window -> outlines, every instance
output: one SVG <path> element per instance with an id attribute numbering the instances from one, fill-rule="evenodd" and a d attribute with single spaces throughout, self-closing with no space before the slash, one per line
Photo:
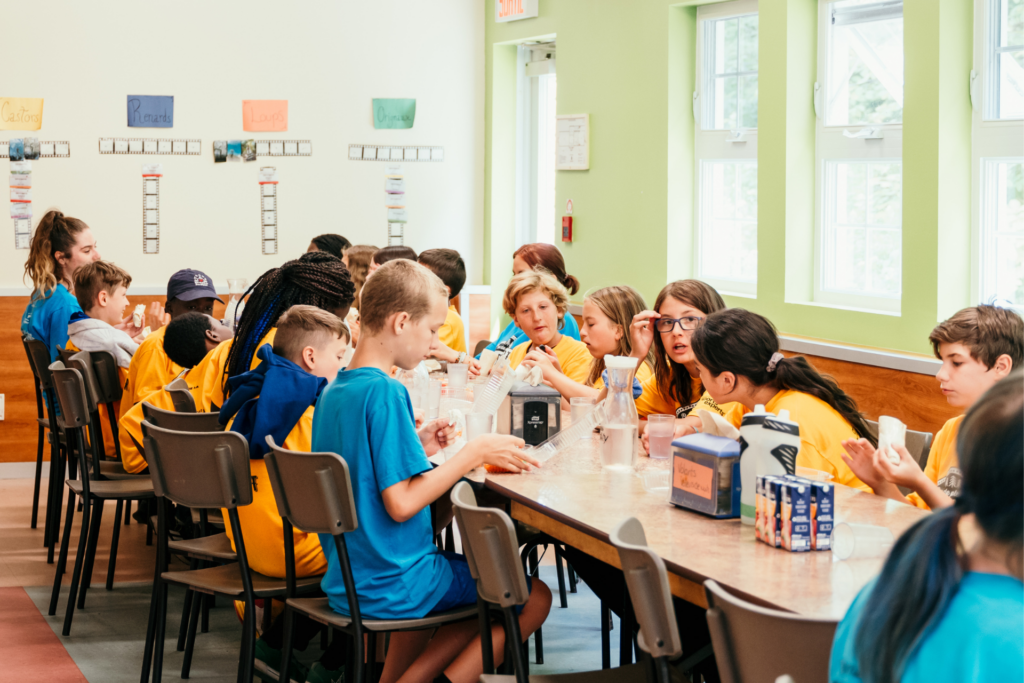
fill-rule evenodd
<path id="1" fill-rule="evenodd" d="M 1024 154 L 1024 128 L 1020 120 L 1024 115 L 1024 0 L 979 0 L 976 4 L 975 68 L 980 73 L 971 92 L 974 103 L 972 146 L 973 179 L 972 200 L 974 233 L 973 301 L 1008 304 L 1024 312 Z"/>
<path id="2" fill-rule="evenodd" d="M 554 243 L 556 214 L 555 207 L 556 104 L 557 84 L 555 70 L 555 42 L 525 44 L 518 46 L 517 108 L 517 185 L 516 246 L 536 242 Z"/>
<path id="3" fill-rule="evenodd" d="M 903 31 L 902 0 L 842 0 L 820 3 L 819 56 L 818 65 L 819 82 L 815 86 L 815 107 L 818 117 L 816 154 L 817 172 L 816 186 L 817 204 L 814 299 L 817 304 L 899 314 L 902 286 L 902 121 L 903 99 Z"/>
<path id="4" fill-rule="evenodd" d="M 740 0 L 699 7 L 698 11 L 697 88 L 694 107 L 696 123 L 696 168 L 698 181 L 696 271 L 699 278 L 710 283 L 723 293 L 755 297 L 757 282 L 757 127 L 758 105 L 758 18 L 756 1 Z"/>

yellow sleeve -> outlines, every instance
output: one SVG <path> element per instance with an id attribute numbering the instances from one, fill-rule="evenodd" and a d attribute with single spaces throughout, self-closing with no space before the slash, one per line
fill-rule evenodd
<path id="1" fill-rule="evenodd" d="M 663 396 L 659 391 L 656 379 L 652 373 L 647 379 L 641 382 L 642 391 L 641 395 L 635 402 L 639 417 L 643 419 L 652 414 L 675 414 L 679 404 Z"/>
<path id="2" fill-rule="evenodd" d="M 513 369 L 517 368 L 524 358 L 530 345 L 528 338 L 525 342 L 513 348 L 509 356 L 509 367 Z"/>
<path id="3" fill-rule="evenodd" d="M 724 404 L 719 404 L 705 391 L 692 410 L 690 414 L 693 415 L 702 410 L 717 413 L 722 416 L 734 426 L 738 428 L 741 426 L 742 418 L 749 410 L 743 404 L 736 402 L 732 402 Z"/>
<path id="4" fill-rule="evenodd" d="M 588 377 L 593 359 L 586 346 L 580 342 L 573 340 L 574 344 L 569 345 L 561 354 L 556 353 L 563 373 L 568 378 L 579 384 L 585 384 Z"/>
<path id="5" fill-rule="evenodd" d="M 126 411 L 119 421 L 119 441 L 121 448 L 121 459 L 125 470 L 130 473 L 139 473 L 146 469 L 148 465 L 144 457 L 134 443 L 141 445 L 143 441 L 143 436 L 141 424 L 144 418 L 141 403 L 145 401 L 156 407 L 166 410 L 174 410 L 173 403 L 169 395 L 162 388 L 143 397 Z"/>
<path id="6" fill-rule="evenodd" d="M 453 308 L 449 308 L 445 322 L 438 331 L 439 339 L 442 343 L 457 352 L 466 352 L 467 348 L 464 331 L 464 325 L 460 316 Z"/>

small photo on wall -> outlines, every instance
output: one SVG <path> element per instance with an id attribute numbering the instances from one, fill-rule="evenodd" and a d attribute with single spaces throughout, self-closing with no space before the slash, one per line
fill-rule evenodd
<path id="1" fill-rule="evenodd" d="M 227 142 L 226 155 L 228 161 L 241 161 L 242 155 L 242 142 L 239 140 L 232 140 Z"/>
<path id="2" fill-rule="evenodd" d="M 227 141 L 221 140 L 215 140 L 213 143 L 213 154 L 215 163 L 225 162 L 227 157 L 227 148 L 228 144 Z"/>
<path id="3" fill-rule="evenodd" d="M 40 143 L 37 137 L 24 138 L 24 159 L 29 160 L 38 160 L 40 157 Z"/>
<path id="4" fill-rule="evenodd" d="M 23 139 L 9 139 L 9 161 L 20 161 L 24 160 L 24 144 Z"/>
<path id="5" fill-rule="evenodd" d="M 242 142 L 242 157 L 245 162 L 255 161 L 257 157 L 256 152 L 256 145 L 255 140 L 246 140 Z"/>

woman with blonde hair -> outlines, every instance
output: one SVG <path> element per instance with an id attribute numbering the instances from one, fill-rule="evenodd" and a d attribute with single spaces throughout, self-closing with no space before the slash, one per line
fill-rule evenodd
<path id="1" fill-rule="evenodd" d="M 561 372 L 554 354 L 546 353 L 537 350 L 529 352 L 523 362 L 541 367 L 545 381 L 560 392 L 565 399 L 576 397 L 598 397 L 604 388 L 602 374 L 605 368 L 604 358 L 608 355 L 627 356 L 632 355 L 633 349 L 630 327 L 635 316 L 646 310 L 646 303 L 638 291 L 628 286 L 608 286 L 589 293 L 584 300 L 580 335 L 593 359 L 588 374 L 582 383 L 573 380 Z M 654 356 L 652 349 L 639 359 L 635 377 L 641 384 L 653 376 Z"/>

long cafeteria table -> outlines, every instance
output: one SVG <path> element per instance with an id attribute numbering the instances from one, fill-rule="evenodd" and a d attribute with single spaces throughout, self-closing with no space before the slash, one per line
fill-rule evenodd
<path id="1" fill-rule="evenodd" d="M 615 549 L 609 543 L 609 533 L 625 518 L 635 516 L 643 525 L 649 545 L 665 562 L 673 595 L 706 608 L 703 583 L 709 577 L 737 596 L 759 605 L 816 617 L 840 619 L 860 589 L 881 570 L 883 558 L 834 560 L 831 551 L 815 551 L 794 553 L 756 541 L 752 526 L 744 525 L 737 519 L 720 520 L 670 505 L 665 494 L 646 490 L 642 478 L 643 473 L 669 469 L 671 460 L 653 460 L 642 453 L 634 471 L 618 472 L 601 469 L 598 434 L 556 457 L 529 474 L 485 474 L 485 487 L 510 500 L 512 517 L 611 565 L 621 568 Z M 839 485 L 835 494 L 836 521 L 888 526 L 896 537 L 928 513 L 915 507 Z"/>

